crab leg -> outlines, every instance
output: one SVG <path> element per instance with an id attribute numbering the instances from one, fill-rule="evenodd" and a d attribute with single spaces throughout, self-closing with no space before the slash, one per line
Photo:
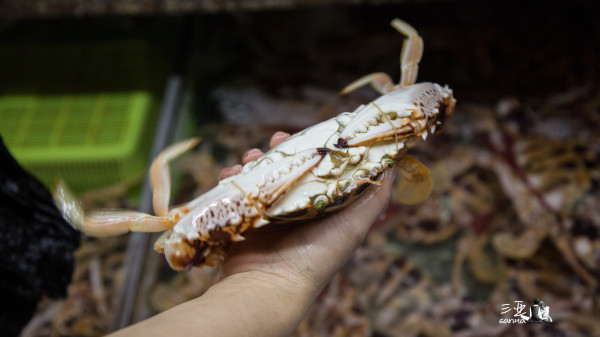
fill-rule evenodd
<path id="1" fill-rule="evenodd" d="M 76 199 L 63 181 L 59 180 L 56 185 L 53 192 L 53 197 L 56 205 L 68 222 L 76 229 L 82 231 L 88 235 L 97 236 L 106 236 L 122 234 L 131 231 L 136 231 L 155 232 L 164 230 L 172 227 L 174 222 L 168 217 L 158 217 L 135 211 L 122 211 L 118 210 L 98 211 L 85 216 L 80 201 Z"/>
<path id="2" fill-rule="evenodd" d="M 400 57 L 401 71 L 401 79 L 399 84 L 395 85 L 388 74 L 380 72 L 367 75 L 353 82 L 339 92 L 343 95 L 353 91 L 365 85 L 370 84 L 374 90 L 381 94 L 389 93 L 394 90 L 412 85 L 416 82 L 418 71 L 418 65 L 422 57 L 424 44 L 422 39 L 411 25 L 397 18 L 390 23 L 395 29 L 407 37 L 404 41 Z"/>
<path id="3" fill-rule="evenodd" d="M 150 171 L 150 181 L 153 188 L 153 205 L 154 211 L 157 216 L 166 216 L 169 212 L 170 195 L 171 187 L 170 173 L 168 164 L 174 159 L 195 146 L 201 141 L 201 138 L 193 138 L 173 144 L 164 150 L 156 157 L 151 166 Z"/>
<path id="4" fill-rule="evenodd" d="M 426 200 L 429 196 L 433 188 L 433 181 L 431 177 L 431 173 L 426 166 L 410 155 L 405 155 L 394 161 L 395 162 L 401 177 L 397 187 L 398 199 L 402 204 L 412 205 L 420 203 Z"/>
<path id="5" fill-rule="evenodd" d="M 161 152 L 151 165 L 150 178 L 153 189 L 153 205 L 157 216 L 152 216 L 141 212 L 116 210 L 98 211 L 85 216 L 79 201 L 73 195 L 63 181 L 59 181 L 55 187 L 53 195 L 56 204 L 63 215 L 72 226 L 88 235 L 97 236 L 105 236 L 122 234 L 131 231 L 157 232 L 172 228 L 175 222 L 173 218 L 178 218 L 189 210 L 186 206 L 175 209 L 169 212 L 170 189 L 171 185 L 168 163 L 175 158 L 198 144 L 201 138 L 195 138 L 174 144 Z"/>
<path id="6" fill-rule="evenodd" d="M 400 58 L 401 70 L 401 80 L 399 84 L 396 88 L 402 88 L 416 83 L 416 80 L 418 72 L 418 65 L 423 54 L 424 44 L 422 39 L 414 28 L 406 22 L 396 18 L 392 21 L 391 25 L 398 31 L 407 37 L 403 44 Z"/>
<path id="7" fill-rule="evenodd" d="M 353 82 L 340 91 L 340 95 L 344 95 L 353 91 L 368 84 L 370 84 L 372 88 L 381 94 L 385 94 L 393 90 L 395 86 L 392 80 L 388 74 L 381 72 L 366 75 Z"/>
<path id="8" fill-rule="evenodd" d="M 98 236 L 109 236 L 123 234 L 129 231 L 140 232 L 159 232 L 171 228 L 173 225 L 171 219 L 167 217 L 162 217 L 152 216 L 144 213 L 133 211 L 127 211 L 112 210 L 108 211 L 97 211 L 86 216 L 81 228 L 75 227 L 87 234 L 85 235 Z"/>
<path id="9" fill-rule="evenodd" d="M 321 148 L 305 150 L 297 153 L 293 156 L 288 156 L 264 166 L 262 171 L 256 171 L 256 174 L 243 174 L 231 178 L 223 183 L 231 183 L 243 193 L 247 198 L 254 199 L 265 205 L 271 205 L 276 201 L 298 180 L 314 167 L 328 154 L 328 150 Z"/>

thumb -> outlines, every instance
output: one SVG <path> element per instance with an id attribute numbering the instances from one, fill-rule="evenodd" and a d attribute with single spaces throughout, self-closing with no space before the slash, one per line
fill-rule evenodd
<path id="1" fill-rule="evenodd" d="M 336 214 L 336 221 L 338 225 L 343 227 L 347 233 L 347 237 L 351 242 L 354 247 L 358 247 L 362 242 L 373 223 L 377 218 L 386 208 L 389 202 L 392 187 L 395 176 L 395 171 L 393 168 L 385 171 L 380 179 L 381 183 L 373 186 L 360 198 L 343 210 Z"/>

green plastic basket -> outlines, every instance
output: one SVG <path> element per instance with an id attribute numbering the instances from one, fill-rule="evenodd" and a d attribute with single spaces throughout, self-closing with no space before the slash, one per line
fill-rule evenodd
<path id="1" fill-rule="evenodd" d="M 19 162 L 49 187 L 59 175 L 76 191 L 81 191 L 122 182 L 143 173 L 146 168 L 154 124 L 151 114 L 151 97 L 146 91 L 67 95 L 24 95 L 0 96 L 0 133 L 8 147 Z"/>
<path id="2" fill-rule="evenodd" d="M 150 40 L 145 38 L 117 39 L 109 37 L 99 39 L 37 39 L 33 37 L 0 42 L 0 133 L 11 152 L 22 165 L 50 187 L 59 175 L 77 192 L 129 181 L 145 174 L 157 115 L 155 94 L 162 88 L 164 70 L 168 62 L 167 58 L 156 50 L 163 50 Z"/>

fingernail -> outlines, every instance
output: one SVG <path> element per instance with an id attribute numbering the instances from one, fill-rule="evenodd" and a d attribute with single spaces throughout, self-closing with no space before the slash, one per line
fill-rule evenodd
<path id="1" fill-rule="evenodd" d="M 285 140 L 290 137 L 290 134 L 286 132 L 278 131 L 272 135 L 269 146 L 272 147 L 276 146 Z"/>
<path id="2" fill-rule="evenodd" d="M 259 158 L 263 155 L 263 152 L 261 150 L 257 149 L 253 149 L 249 150 L 243 155 L 242 162 L 245 164 L 251 161 L 255 160 Z"/>
<path id="3" fill-rule="evenodd" d="M 234 166 L 222 169 L 218 176 L 218 180 L 221 180 L 227 178 L 236 174 L 240 173 L 242 169 L 242 165 L 237 164 L 239 165 L 234 165 Z"/>

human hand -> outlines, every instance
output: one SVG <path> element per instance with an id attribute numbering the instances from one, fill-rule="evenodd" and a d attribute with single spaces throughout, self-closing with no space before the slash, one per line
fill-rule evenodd
<path id="1" fill-rule="evenodd" d="M 222 268 L 222 279 L 199 298 L 187 302 L 119 332 L 115 336 L 213 335 L 226 336 L 290 336 L 312 303 L 330 279 L 344 264 L 364 239 L 371 225 L 387 205 L 392 185 L 393 170 L 387 170 L 384 174 L 382 183 L 372 187 L 361 197 L 343 210 L 319 219 L 285 225 L 269 225 L 243 233 L 247 240 L 232 244 Z M 242 168 L 240 164 L 223 170 L 219 176 L 220 179 L 239 173 Z M 264 154 L 254 148 L 246 153 L 243 158 L 244 163 L 257 159 Z M 271 148 L 288 138 L 289 134 L 278 132 L 271 139 Z"/>
<path id="2" fill-rule="evenodd" d="M 262 274 L 268 277 L 277 276 L 297 284 L 318 289 L 325 286 L 334 273 L 344 265 L 364 239 L 371 225 L 387 205 L 394 175 L 392 170 L 388 170 L 384 173 L 382 185 L 373 186 L 361 197 L 343 210 L 318 219 L 300 223 L 277 225 L 268 225 L 259 229 L 250 230 L 244 234 L 246 240 L 233 244 L 222 267 L 222 278 L 249 272 Z M 244 154 L 242 161 L 245 164 L 261 157 L 264 153 L 257 149 L 251 149 Z M 219 180 L 241 172 L 241 164 L 221 170 Z M 271 138 L 270 147 L 276 146 L 291 135 L 283 132 L 277 132 Z"/>

